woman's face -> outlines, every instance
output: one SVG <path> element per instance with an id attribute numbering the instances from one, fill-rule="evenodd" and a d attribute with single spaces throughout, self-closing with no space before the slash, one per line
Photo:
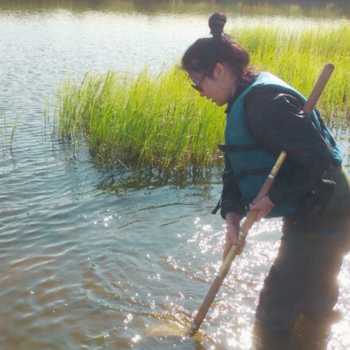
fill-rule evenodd
<path id="1" fill-rule="evenodd" d="M 190 72 L 189 75 L 193 83 L 193 87 L 199 92 L 202 97 L 205 97 L 219 106 L 226 104 L 235 93 L 237 84 L 236 83 L 237 79 L 228 65 L 220 63 L 217 63 L 211 76 L 202 73 Z"/>

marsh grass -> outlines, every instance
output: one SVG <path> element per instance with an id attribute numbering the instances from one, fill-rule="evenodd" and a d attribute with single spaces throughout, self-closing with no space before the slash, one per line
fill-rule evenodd
<path id="1" fill-rule="evenodd" d="M 90 151 L 97 164 L 104 167 L 119 167 L 127 170 L 140 169 L 148 169 L 150 173 L 156 172 L 162 178 L 176 173 L 182 179 L 189 174 L 200 174 L 207 171 L 221 159 L 216 146 L 223 142 L 224 119 L 224 111 L 198 95 L 191 87 L 187 77 L 181 70 L 175 68 L 154 77 L 146 71 L 133 78 L 112 72 L 102 75 L 87 74 L 81 83 L 66 82 L 62 87 L 59 96 L 59 132 L 61 137 L 77 143 L 82 137 L 87 140 Z M 328 121 L 345 120 L 350 114 L 349 92 L 350 88 L 350 28 L 346 25 L 325 30 L 321 27 L 302 31 L 291 31 L 278 28 L 259 27 L 239 30 L 236 34 L 239 42 L 248 49 L 252 56 L 252 63 L 260 70 L 272 71 L 299 89 L 307 97 L 324 64 L 328 62 L 335 64 L 336 69 L 321 99 L 319 107 Z"/>
<path id="2" fill-rule="evenodd" d="M 224 126 L 224 112 L 192 92 L 184 72 L 176 69 L 153 78 L 146 70 L 133 80 L 111 72 L 101 76 L 87 74 L 80 86 L 70 83 L 66 83 L 60 93 L 59 122 L 59 132 L 61 136 L 77 142 L 83 137 L 87 139 L 90 151 L 99 165 L 106 166 L 118 166 L 126 168 L 144 168 L 155 169 L 160 173 L 167 173 L 171 172 L 182 173 L 212 166 L 217 160 L 217 141 L 221 139 Z"/>
<path id="3" fill-rule="evenodd" d="M 251 54 L 253 64 L 259 69 L 266 69 L 278 75 L 301 91 L 304 95 L 308 96 L 324 64 L 329 62 L 334 64 L 336 68 L 319 103 L 325 119 L 343 119 L 350 116 L 350 26 L 346 24 L 334 27 L 325 27 L 321 25 L 311 29 L 290 31 L 290 27 L 283 29 L 283 23 L 280 28 L 261 27 L 242 30 L 236 33 L 236 37 Z"/>

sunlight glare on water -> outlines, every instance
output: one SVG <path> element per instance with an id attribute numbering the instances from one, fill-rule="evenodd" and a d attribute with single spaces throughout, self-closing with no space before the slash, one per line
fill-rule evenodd
<path id="1" fill-rule="evenodd" d="M 264 220 L 252 232 L 245 251 L 234 262 L 231 273 L 227 278 L 217 298 L 209 311 L 207 319 L 203 324 L 203 328 L 210 338 L 215 340 L 215 344 L 225 344 L 229 347 L 235 345 L 237 349 L 246 349 L 251 342 L 251 326 L 254 319 L 254 306 L 256 302 L 257 292 L 261 287 L 264 276 L 268 268 L 267 261 L 271 261 L 276 254 L 278 247 L 273 240 L 259 242 L 261 234 L 268 232 L 270 236 L 275 236 L 274 239 L 278 239 L 279 235 L 277 230 L 280 226 L 280 221 L 268 221 Z M 206 223 L 198 217 L 193 220 L 196 230 L 192 237 L 187 242 L 190 247 L 189 252 L 194 251 L 194 247 L 198 247 L 199 251 L 191 260 L 195 261 L 198 270 L 193 272 L 193 266 L 186 263 L 187 257 L 179 256 L 173 256 L 167 261 L 176 271 L 181 271 L 194 280 L 206 284 L 202 289 L 202 298 L 217 274 L 221 264 L 221 256 L 224 239 L 223 230 L 214 231 L 214 226 Z M 197 297 L 196 302 L 197 308 L 200 304 L 201 299 Z"/>
<path id="2" fill-rule="evenodd" d="M 134 350 L 247 350 L 252 342 L 252 327 L 257 299 L 265 277 L 278 250 L 281 224 L 279 220 L 263 221 L 251 231 L 243 254 L 237 258 L 202 326 L 204 336 L 198 340 L 180 336 L 191 321 L 220 268 L 224 241 L 223 221 L 219 215 L 209 215 L 220 195 L 220 179 L 214 179 L 213 184 L 192 185 L 185 188 L 145 186 L 128 188 L 122 193 L 116 193 L 101 186 L 111 174 L 96 167 L 87 148 L 83 147 L 77 152 L 57 138 L 56 126 L 47 111 L 47 104 L 55 106 L 57 89 L 65 79 L 80 79 L 88 72 L 105 72 L 110 69 L 134 74 L 149 65 L 151 71 L 158 72 L 178 62 L 186 47 L 200 36 L 208 35 L 206 13 L 158 14 L 110 11 L 58 9 L 54 7 L 48 10 L 0 10 L 0 76 L 2 81 L 0 95 L 0 286 L 0 350 L 73 350 L 78 349 L 99 350 L 103 349 Z M 338 307 L 343 313 L 342 319 L 333 326 L 329 346 L 335 350 L 349 349 L 350 255 L 345 260 L 339 279 L 341 290 Z M 233 30 L 259 23 L 287 27 L 334 25 L 335 20 L 252 16 L 242 18 L 238 16 L 228 22 Z M 336 134 L 346 154 L 345 163 L 349 166 L 349 131 L 345 129 Z M 176 335 L 164 333 L 175 325 L 182 331 Z M 161 328 L 161 337 L 149 335 L 153 327 Z"/>

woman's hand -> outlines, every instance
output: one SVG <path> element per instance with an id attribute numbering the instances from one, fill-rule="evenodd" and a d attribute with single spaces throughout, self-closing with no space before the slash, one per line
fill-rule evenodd
<path id="1" fill-rule="evenodd" d="M 233 245 L 237 244 L 239 231 L 240 221 L 241 220 L 240 216 L 235 213 L 231 212 L 233 213 L 227 213 L 225 217 L 225 244 L 224 248 L 223 259 L 225 258 L 228 252 L 232 246 Z"/>
<path id="2" fill-rule="evenodd" d="M 250 210 L 258 212 L 257 213 L 256 222 L 268 215 L 274 206 L 273 202 L 272 202 L 268 196 L 265 196 L 257 200 L 254 200 L 250 205 Z"/>

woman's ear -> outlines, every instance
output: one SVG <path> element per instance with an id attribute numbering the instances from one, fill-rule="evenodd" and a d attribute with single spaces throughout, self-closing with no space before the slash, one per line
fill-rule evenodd
<path id="1" fill-rule="evenodd" d="M 223 75 L 225 75 L 225 65 L 219 62 L 215 65 L 213 72 L 213 77 L 214 79 L 218 79 L 222 78 Z"/>

